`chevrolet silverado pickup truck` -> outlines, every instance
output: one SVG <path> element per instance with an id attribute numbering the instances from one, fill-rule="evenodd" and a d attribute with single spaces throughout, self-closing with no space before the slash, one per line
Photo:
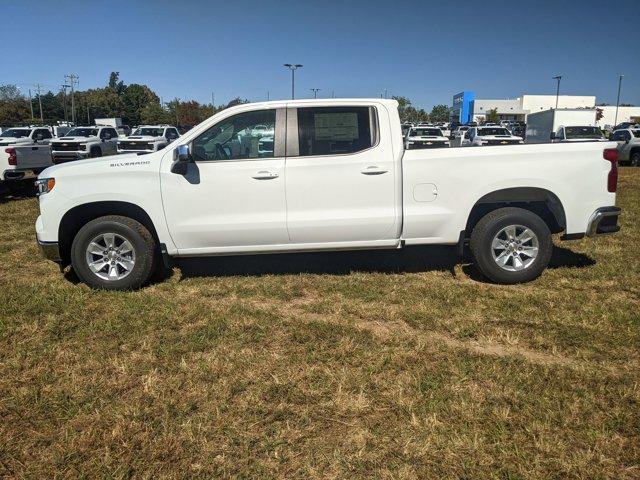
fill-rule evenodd
<path id="1" fill-rule="evenodd" d="M 115 127 L 107 126 L 97 125 L 86 127 L 76 127 L 71 130 L 63 137 L 52 141 L 51 146 L 53 162 L 57 164 L 75 160 L 99 157 L 106 155 L 117 154 L 117 148 L 118 134 Z"/>
<path id="2" fill-rule="evenodd" d="M 48 144 L 19 144 L 7 147 L 0 147 L 0 183 L 7 182 L 13 182 L 35 178 L 42 171 L 46 168 L 52 166 L 51 150 Z"/>
<path id="3" fill-rule="evenodd" d="M 170 147 L 144 156 L 124 155 L 53 166 L 40 174 L 37 183 L 40 211 L 35 226 L 37 240 L 45 256 L 64 267 L 70 264 L 81 280 L 93 288 L 132 289 L 143 286 L 157 267 L 168 266 L 173 257 L 179 257 L 354 249 L 398 249 L 413 245 L 445 244 L 457 246 L 459 253 L 467 244 L 480 271 L 493 282 L 511 284 L 535 280 L 547 266 L 553 249 L 552 234 L 563 233 L 563 240 L 616 232 L 620 209 L 616 207 L 617 144 L 580 143 L 404 150 L 397 101 L 381 99 L 317 99 L 243 104 L 221 111 L 175 140 Z M 261 145 L 255 130 L 268 131 L 272 142 Z"/>
<path id="4" fill-rule="evenodd" d="M 523 144 L 523 138 L 515 136 L 506 128 L 497 126 L 481 126 L 479 127 L 471 127 L 464 134 L 461 146 L 486 146 Z"/>
<path id="5" fill-rule="evenodd" d="M 449 147 L 450 143 L 449 138 L 444 134 L 440 128 L 434 127 L 411 127 L 408 132 L 405 139 L 405 149 L 438 148 Z"/>
<path id="6" fill-rule="evenodd" d="M 47 127 L 19 127 L 15 128 L 11 128 L 4 131 L 0 135 L 0 147 L 33 144 L 48 144 L 53 136 L 50 129 Z"/>
<path id="7" fill-rule="evenodd" d="M 180 137 L 177 128 L 167 125 L 144 125 L 139 127 L 128 137 L 119 139 L 117 143 L 117 150 L 119 154 L 128 153 L 137 153 L 138 155 L 145 154 L 163 149 L 170 143 Z"/>

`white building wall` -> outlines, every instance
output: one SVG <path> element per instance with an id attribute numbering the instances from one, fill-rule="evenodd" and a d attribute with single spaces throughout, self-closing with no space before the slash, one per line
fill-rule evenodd
<path id="1" fill-rule="evenodd" d="M 640 124 L 640 107 L 619 107 L 617 119 L 617 123 L 627 122 L 631 121 L 635 121 L 635 117 L 637 117 Z M 595 107 L 603 110 L 603 118 L 598 122 L 598 126 L 603 127 L 607 125 L 614 126 L 615 115 L 616 107 L 615 106 L 607 106 Z"/>
<path id="2" fill-rule="evenodd" d="M 523 95 L 522 100 L 522 109 L 532 113 L 555 108 L 556 104 L 556 95 Z M 558 98 L 558 108 L 594 108 L 596 101 L 596 96 L 586 96 L 560 95 Z"/>

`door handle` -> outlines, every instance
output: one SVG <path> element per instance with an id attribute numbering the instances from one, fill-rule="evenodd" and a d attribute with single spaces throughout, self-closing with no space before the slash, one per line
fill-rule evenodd
<path id="1" fill-rule="evenodd" d="M 374 166 L 369 166 L 362 170 L 361 173 L 367 175 L 380 175 L 388 172 L 388 170 L 381 169 L 380 167 L 373 165 Z"/>
<path id="2" fill-rule="evenodd" d="M 279 175 L 280 174 L 267 171 L 260 171 L 251 177 L 254 179 L 261 180 L 265 180 L 274 179 L 279 177 Z"/>

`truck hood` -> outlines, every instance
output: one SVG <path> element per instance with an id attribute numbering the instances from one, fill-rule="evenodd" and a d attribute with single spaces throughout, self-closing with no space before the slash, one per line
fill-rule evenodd
<path id="1" fill-rule="evenodd" d="M 91 142 L 100 141 L 100 140 L 97 136 L 85 137 L 81 136 L 75 137 L 71 137 L 65 136 L 67 137 L 63 137 L 53 140 L 56 142 L 65 142 L 74 143 Z"/>
<path id="2" fill-rule="evenodd" d="M 38 178 L 63 178 L 69 176 L 89 176 L 107 174 L 110 176 L 119 175 L 125 175 L 131 172 L 150 171 L 157 171 L 162 156 L 149 155 L 139 156 L 136 153 L 113 156 L 101 157 L 65 163 L 50 167 L 41 172 Z"/>
<path id="3" fill-rule="evenodd" d="M 29 144 L 33 142 L 31 139 L 27 137 L 23 138 L 7 137 L 0 137 L 0 145 L 6 146 L 7 145 Z"/>
<path id="4" fill-rule="evenodd" d="M 410 141 L 448 141 L 450 140 L 446 137 L 442 136 L 412 136 L 407 139 Z"/>
<path id="5" fill-rule="evenodd" d="M 122 140 L 141 141 L 145 141 L 149 142 L 156 141 L 161 141 L 164 137 L 145 136 L 141 135 L 138 135 L 134 136 L 130 136 L 122 139 Z"/>
<path id="6" fill-rule="evenodd" d="M 475 137 L 476 139 L 485 140 L 518 140 L 522 141 L 524 139 L 521 137 L 510 135 L 479 135 Z"/>

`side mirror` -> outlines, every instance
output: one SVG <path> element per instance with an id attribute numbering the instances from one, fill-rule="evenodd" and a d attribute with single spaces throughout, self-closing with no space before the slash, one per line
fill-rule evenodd
<path id="1" fill-rule="evenodd" d="M 554 140 L 557 139 L 555 132 L 551 132 L 550 135 L 550 140 Z"/>
<path id="2" fill-rule="evenodd" d="M 187 172 L 188 164 L 193 162 L 193 158 L 190 151 L 189 145 L 179 145 L 175 151 L 175 160 L 171 167 L 171 172 L 176 174 L 185 175 Z"/>
<path id="3" fill-rule="evenodd" d="M 40 141 L 44 139 L 44 138 L 42 133 L 38 133 L 37 135 L 36 133 L 36 141 Z"/>
<path id="4" fill-rule="evenodd" d="M 104 140 L 110 140 L 112 138 L 110 133 L 105 133 L 104 138 Z"/>

